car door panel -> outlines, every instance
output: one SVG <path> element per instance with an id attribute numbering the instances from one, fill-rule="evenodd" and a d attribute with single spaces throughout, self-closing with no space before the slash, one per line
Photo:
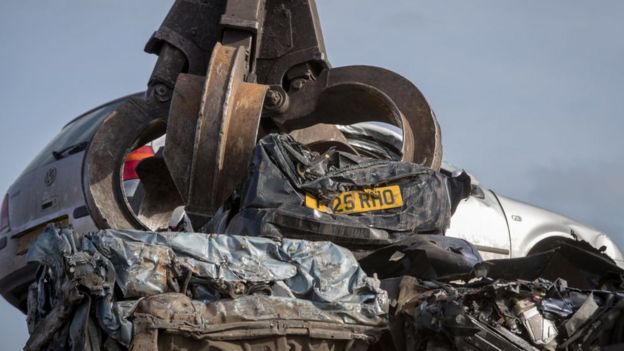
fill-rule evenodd
<path id="1" fill-rule="evenodd" d="M 464 239 L 473 244 L 480 252 L 484 259 L 497 259 L 510 257 L 510 238 L 508 226 L 505 214 L 496 197 L 491 191 L 481 191 L 474 195 L 474 194 L 460 203 L 455 213 L 451 219 L 451 224 L 449 228 L 446 232 L 446 235 Z"/>

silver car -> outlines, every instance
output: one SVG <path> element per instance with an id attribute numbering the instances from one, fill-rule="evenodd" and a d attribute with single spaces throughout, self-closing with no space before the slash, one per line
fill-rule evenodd
<path id="1" fill-rule="evenodd" d="M 494 259 L 526 256 L 537 252 L 541 252 L 554 248 L 563 240 L 582 240 L 586 241 L 596 248 L 602 248 L 620 267 L 624 267 L 624 258 L 618 246 L 604 233 L 562 215 L 506 197 L 488 189 L 484 189 L 472 175 L 472 195 L 461 202 L 451 220 L 451 227 L 447 230 L 446 235 L 465 239 L 473 244 L 480 252 L 485 259 Z M 445 164 L 447 170 L 454 171 L 455 167 Z"/>
<path id="2" fill-rule="evenodd" d="M 89 143 L 100 123 L 127 98 L 122 98 L 96 108 L 69 122 L 51 142 L 39 153 L 10 187 L 3 199 L 0 226 L 0 292 L 6 300 L 22 311 L 26 311 L 26 297 L 29 284 L 33 281 L 37 267 L 26 263 L 25 255 L 30 245 L 49 223 L 72 224 L 77 231 L 86 232 L 94 230 L 95 226 L 87 209 L 82 184 L 82 178 L 84 155 Z"/>
<path id="3" fill-rule="evenodd" d="M 14 306 L 25 312 L 28 286 L 33 281 L 37 267 L 26 263 L 25 255 L 30 245 L 48 224 L 59 222 L 72 225 L 78 232 L 89 232 L 97 229 L 89 213 L 84 193 L 83 174 L 85 153 L 96 130 L 107 116 L 130 97 L 125 97 L 99 107 L 84 114 L 67 124 L 61 131 L 30 164 L 9 189 L 3 201 L 0 224 L 0 293 Z M 616 245 L 604 234 L 560 215 L 501 196 L 490 190 L 484 189 L 473 176 L 472 195 L 461 203 L 451 221 L 451 226 L 445 234 L 465 239 L 475 245 L 485 258 L 502 258 L 523 256 L 549 249 L 556 245 L 558 240 L 585 240 L 597 248 L 605 247 L 606 251 L 619 265 L 624 267 L 622 254 Z M 373 155 L 381 153 L 388 158 L 400 150 L 401 134 L 381 125 L 366 123 L 356 127 L 343 127 L 343 131 L 351 143 L 360 150 Z M 154 154 L 157 150 L 141 147 L 136 150 L 139 154 L 127 158 L 121 179 L 128 202 L 130 206 L 140 201 L 141 193 L 133 167 L 140 159 Z M 383 138 L 384 143 L 371 143 L 370 137 L 358 138 L 362 133 Z M 457 169 L 445 164 L 444 171 L 453 172 Z M 385 144 L 386 150 L 376 149 L 378 144 Z M 392 143 L 399 147 L 392 151 Z M 154 147 L 162 147 L 162 142 Z"/>

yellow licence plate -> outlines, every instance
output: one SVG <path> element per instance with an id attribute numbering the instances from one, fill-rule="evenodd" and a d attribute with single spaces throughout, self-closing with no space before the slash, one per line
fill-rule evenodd
<path id="1" fill-rule="evenodd" d="M 366 189 L 341 193 L 332 199 L 330 206 L 321 203 L 312 195 L 306 193 L 305 204 L 306 207 L 328 213 L 345 214 L 362 213 L 403 207 L 403 201 L 400 186 L 396 185 L 391 186 Z"/>

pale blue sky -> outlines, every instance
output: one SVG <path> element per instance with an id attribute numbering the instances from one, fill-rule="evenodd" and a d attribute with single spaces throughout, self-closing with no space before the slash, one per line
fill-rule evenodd
<path id="1" fill-rule="evenodd" d="M 484 185 L 506 195 L 564 213 L 614 235 L 624 235 L 623 213 L 624 191 L 621 178 L 624 173 L 624 88 L 624 2 L 616 0 L 589 1 L 571 0 L 394 0 L 317 0 L 332 65 L 368 64 L 386 67 L 406 76 L 420 88 L 438 115 L 442 128 L 446 159 L 476 175 Z M 141 52 L 145 42 L 158 26 L 173 1 L 166 0 L 57 0 L 53 1 L 3 0 L 0 5 L 0 139 L 3 165 L 0 174 L 0 192 L 4 192 L 31 159 L 67 121 L 94 106 L 123 95 L 144 89 L 155 58 Z M 26 339 L 25 319 L 2 300 L 0 304 L 0 338 L 3 350 L 21 349 Z"/>

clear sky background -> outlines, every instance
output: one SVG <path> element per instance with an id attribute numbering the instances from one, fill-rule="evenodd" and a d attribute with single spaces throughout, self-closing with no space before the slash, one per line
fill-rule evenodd
<path id="1" fill-rule="evenodd" d="M 411 79 L 421 90 L 437 113 L 442 128 L 445 159 L 473 173 L 486 186 L 500 193 L 570 216 L 615 236 L 624 236 L 624 138 L 624 39 L 624 1 L 537 0 L 317 0 L 330 59 L 333 65 L 369 64 L 389 68 Z M 0 6 L 0 191 L 4 192 L 36 153 L 72 118 L 97 105 L 120 96 L 143 90 L 156 58 L 142 52 L 142 47 L 168 11 L 172 0 L 54 0 L 2 0 Z M 0 304 L 0 350 L 20 350 L 27 337 L 24 317 L 2 300 Z"/>

